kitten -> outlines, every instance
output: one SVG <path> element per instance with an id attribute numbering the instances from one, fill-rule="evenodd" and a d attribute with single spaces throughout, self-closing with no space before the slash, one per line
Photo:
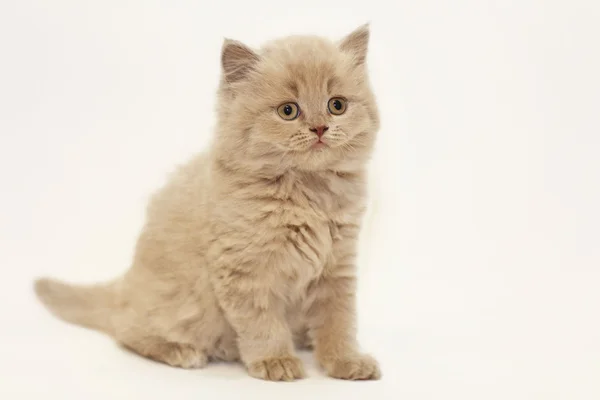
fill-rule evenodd
<path id="1" fill-rule="evenodd" d="M 258 52 L 237 41 L 225 40 L 221 53 L 222 77 L 218 93 L 218 123 L 210 149 L 176 171 L 164 188 L 154 195 L 147 210 L 147 222 L 139 238 L 131 268 L 123 277 L 108 284 L 74 286 L 47 279 L 38 280 L 34 287 L 40 299 L 56 315 L 70 322 L 104 331 L 125 346 L 146 357 L 182 368 L 204 367 L 210 359 L 241 360 L 252 377 L 275 381 L 300 379 L 304 374 L 302 363 L 295 354 L 294 348 L 313 348 L 317 361 L 331 377 L 346 379 L 379 379 L 380 371 L 376 360 L 360 352 L 356 339 L 355 303 L 357 238 L 366 201 L 366 167 L 379 126 L 378 111 L 367 79 L 366 62 L 369 32 L 366 24 L 337 43 L 314 36 L 294 36 L 270 42 Z"/>

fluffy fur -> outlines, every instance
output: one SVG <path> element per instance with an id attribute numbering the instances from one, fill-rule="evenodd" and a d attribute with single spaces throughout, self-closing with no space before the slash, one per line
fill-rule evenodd
<path id="1" fill-rule="evenodd" d="M 68 321 L 103 331 L 138 354 L 175 366 L 187 368 L 204 366 L 210 359 L 242 360 L 251 376 L 269 380 L 292 380 L 303 377 L 303 366 L 295 354 L 295 347 L 313 348 L 318 362 L 330 376 L 345 379 L 379 379 L 380 371 L 375 359 L 360 352 L 356 340 L 355 303 L 355 260 L 359 227 L 366 203 L 366 166 L 379 125 L 377 109 L 368 82 L 365 64 L 369 33 L 365 25 L 338 42 L 310 36 L 295 36 L 273 41 L 256 51 L 236 41 L 226 40 L 222 50 L 222 79 L 218 93 L 218 124 L 210 149 L 176 171 L 167 185 L 153 197 L 148 208 L 146 224 L 139 238 L 132 266 L 123 277 L 111 283 L 86 287 L 74 286 L 47 279 L 37 280 L 35 288 L 40 299 L 54 314 Z M 293 122 L 282 119 L 276 111 L 279 104 L 296 101 L 302 112 Z M 328 113 L 328 99 L 339 96 L 347 99 L 347 111 L 339 116 Z M 328 125 L 319 148 L 312 147 L 319 139 L 309 128 Z"/>

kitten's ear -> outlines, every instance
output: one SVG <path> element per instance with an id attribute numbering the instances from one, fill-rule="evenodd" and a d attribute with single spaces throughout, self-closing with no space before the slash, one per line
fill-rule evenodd
<path id="1" fill-rule="evenodd" d="M 367 54 L 370 33 L 369 32 L 369 24 L 364 24 L 345 37 L 340 43 L 339 47 L 343 51 L 353 55 L 355 61 L 355 65 L 361 65 L 365 63 Z"/>
<path id="2" fill-rule="evenodd" d="M 242 43 L 231 39 L 225 39 L 222 48 L 221 61 L 225 80 L 230 83 L 236 82 L 244 79 L 247 75 L 254 67 L 259 60 L 259 56 L 251 49 Z"/>

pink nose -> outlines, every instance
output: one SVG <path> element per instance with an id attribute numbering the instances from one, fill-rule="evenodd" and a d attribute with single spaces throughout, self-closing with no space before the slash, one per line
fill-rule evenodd
<path id="1" fill-rule="evenodd" d="M 309 130 L 315 133 L 316 133 L 319 138 L 323 136 L 324 132 L 328 130 L 330 128 L 327 126 L 318 126 L 316 127 L 310 128 Z"/>

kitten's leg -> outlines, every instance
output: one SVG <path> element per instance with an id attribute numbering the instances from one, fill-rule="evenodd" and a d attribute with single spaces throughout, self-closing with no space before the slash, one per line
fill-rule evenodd
<path id="1" fill-rule="evenodd" d="M 334 257 L 336 264 L 327 266 L 325 272 L 321 278 L 313 284 L 309 290 L 309 297 L 311 301 L 308 312 L 309 323 L 314 340 L 316 358 L 331 377 L 354 380 L 379 379 L 381 375 L 378 364 L 371 356 L 360 353 L 356 339 L 355 295 L 356 288 L 355 265 L 354 266 L 357 226 L 340 226 L 340 233 L 343 239 L 334 241 Z"/>
<path id="2" fill-rule="evenodd" d="M 206 353 L 188 344 L 168 342 L 159 337 L 153 336 L 136 336 L 129 334 L 125 337 L 119 337 L 119 341 L 126 347 L 145 357 L 176 367 L 189 369 L 203 367 L 209 362 Z"/>
<path id="3" fill-rule="evenodd" d="M 269 280 L 259 276 L 256 272 L 258 268 L 246 265 L 237 267 L 219 266 L 213 277 L 215 292 L 229 322 L 237 333 L 240 356 L 247 368 L 250 375 L 257 378 L 276 381 L 288 381 L 304 377 L 302 362 L 295 356 L 292 335 L 284 317 L 283 301 L 279 301 L 275 298 Z"/>
<path id="4" fill-rule="evenodd" d="M 305 330 L 294 331 L 293 337 L 294 343 L 296 348 L 300 350 L 311 350 L 313 349 L 313 345 L 310 337 L 308 333 L 308 329 L 303 329 Z"/>
<path id="5" fill-rule="evenodd" d="M 236 361 L 240 361 L 240 357 L 238 348 L 237 337 L 235 333 L 229 325 L 228 328 L 221 338 L 218 339 L 209 355 L 209 358 L 216 359 L 229 362 Z"/>
<path id="6" fill-rule="evenodd" d="M 308 326 L 306 319 L 305 311 L 301 302 L 288 307 L 286 310 L 286 317 L 293 336 L 293 341 L 296 349 L 301 350 L 312 350 L 313 348 Z"/>

